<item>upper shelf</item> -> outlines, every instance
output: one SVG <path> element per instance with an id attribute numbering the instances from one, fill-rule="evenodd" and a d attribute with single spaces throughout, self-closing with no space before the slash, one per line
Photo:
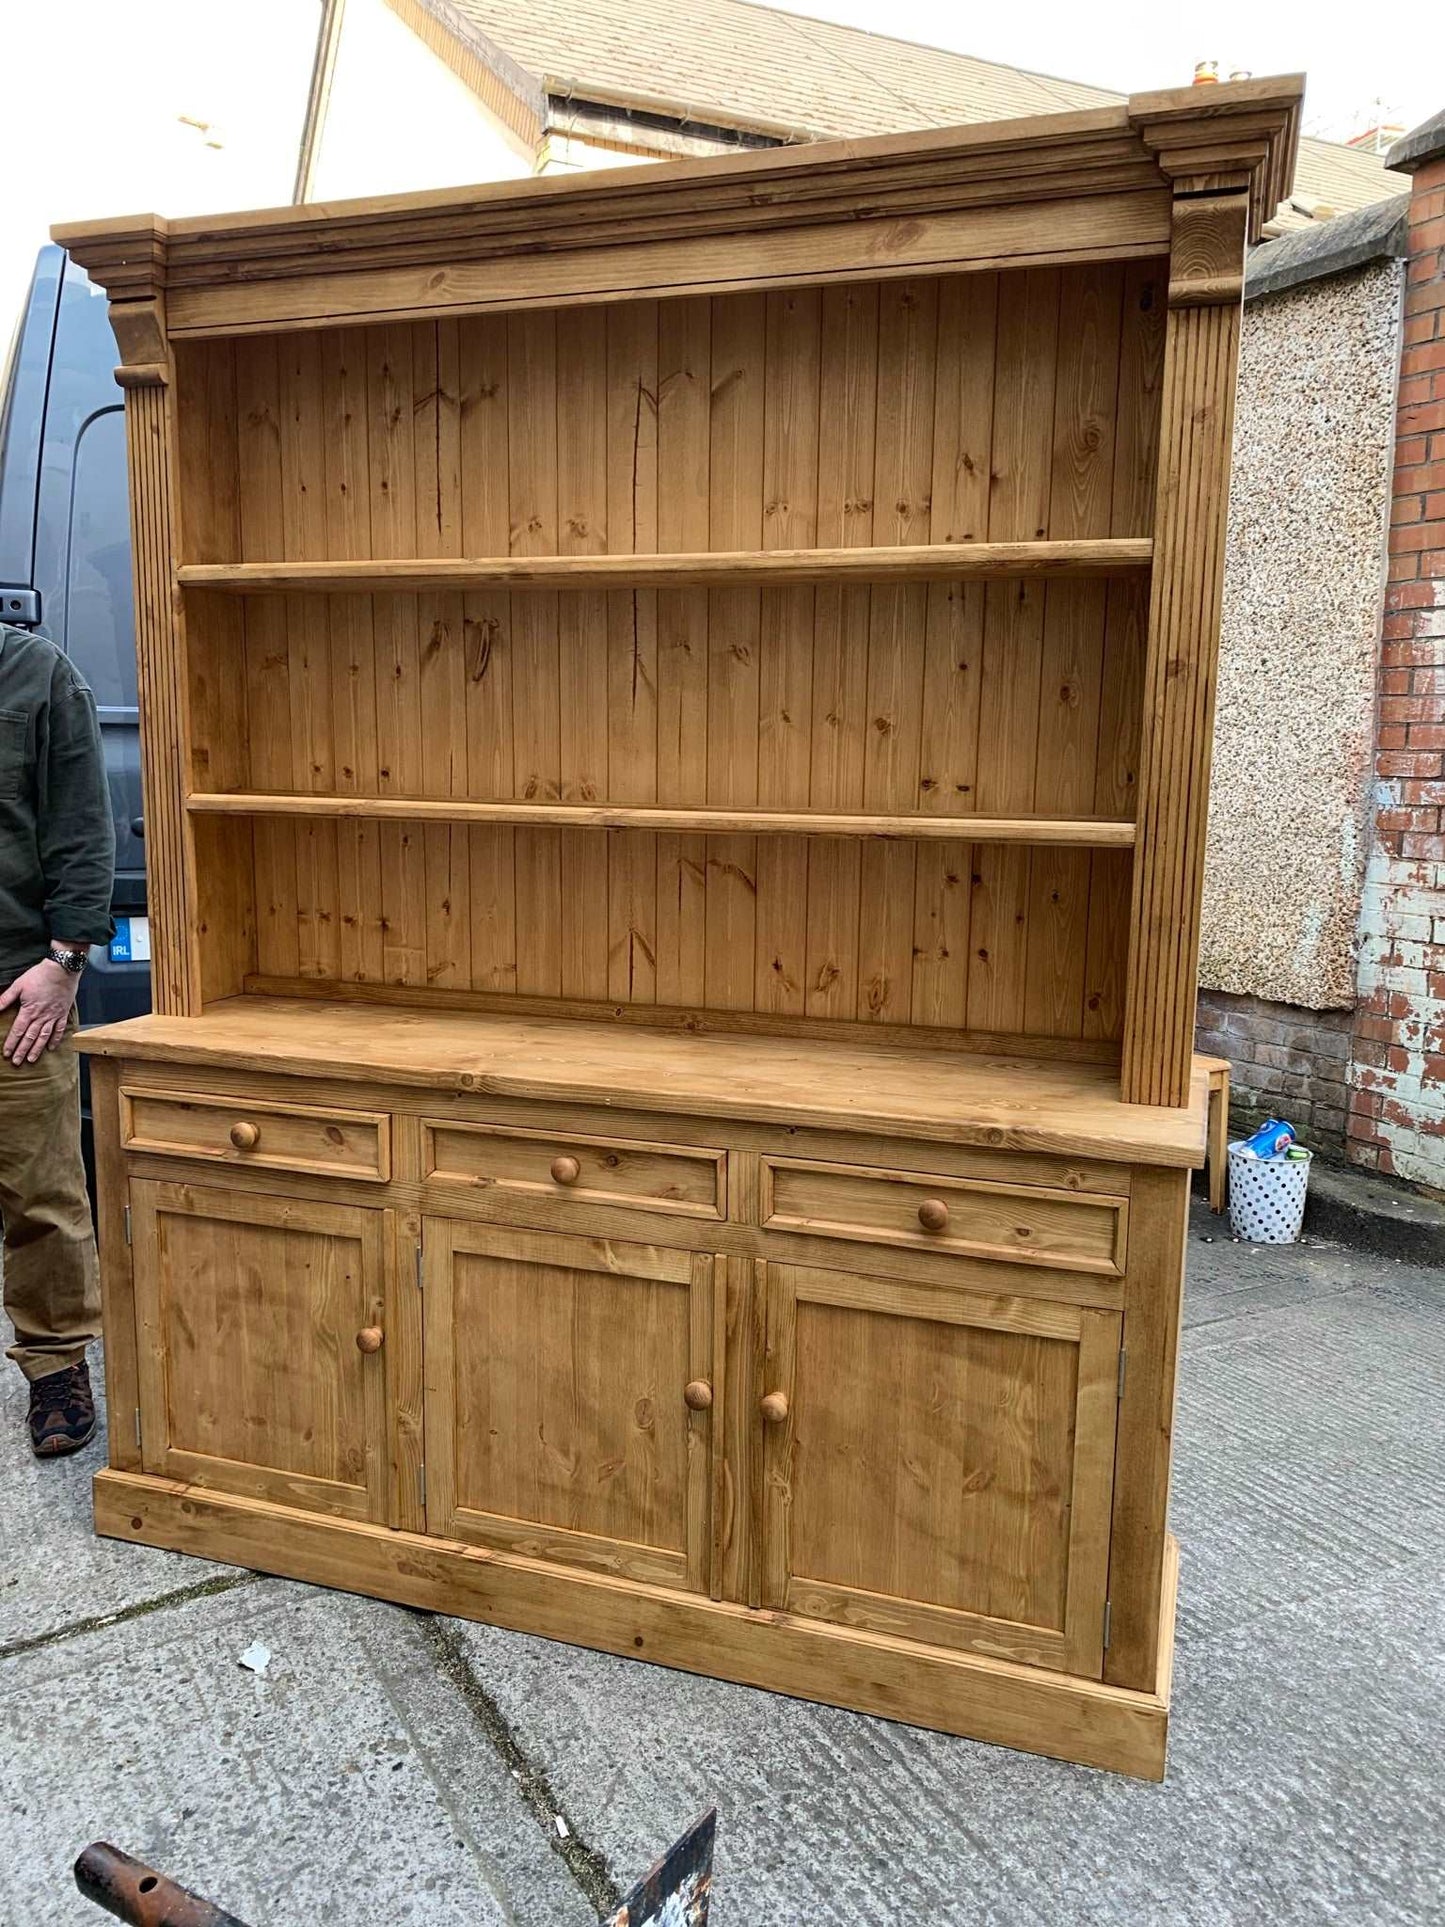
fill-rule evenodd
<path id="1" fill-rule="evenodd" d="M 184 565 L 175 572 L 181 588 L 249 594 L 292 593 L 400 593 L 491 590 L 588 591 L 687 588 L 756 588 L 816 584 L 901 584 L 942 580 L 1046 576 L 1122 576 L 1148 571 L 1154 546 L 1147 537 L 1075 540 L 697 553 L 229 563 Z"/>

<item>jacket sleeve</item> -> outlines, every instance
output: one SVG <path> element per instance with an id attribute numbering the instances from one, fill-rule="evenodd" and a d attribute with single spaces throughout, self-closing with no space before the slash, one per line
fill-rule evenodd
<path id="1" fill-rule="evenodd" d="M 52 683 L 45 751 L 38 774 L 37 842 L 45 888 L 45 914 L 51 938 L 97 944 L 108 942 L 114 932 L 111 910 L 114 863 L 114 830 L 99 724 L 91 691 L 62 663 Z"/>

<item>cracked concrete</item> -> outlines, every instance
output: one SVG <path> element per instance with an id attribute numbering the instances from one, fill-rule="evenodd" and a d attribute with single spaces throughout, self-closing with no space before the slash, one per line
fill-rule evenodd
<path id="1" fill-rule="evenodd" d="M 67 1870 L 79 1847 L 101 1836 L 155 1861 L 259 1927 L 371 1926 L 582 1927 L 707 1803 L 720 1807 L 716 1927 L 877 1927 L 916 1917 L 955 1927 L 1238 1927 L 1425 1926 L 1445 1916 L 1445 1748 L 1440 1719 L 1445 1548 L 1445 1281 L 1439 1273 L 1323 1246 L 1251 1251 L 1196 1206 L 1191 1238 L 1174 1512 L 1185 1555 L 1170 1778 L 1159 1789 L 733 1686 L 92 1538 L 86 1487 L 100 1448 L 65 1467 L 35 1467 L 20 1437 L 24 1387 L 10 1372 L 0 1394 L 0 1721 L 0 1927 L 82 1927 L 101 1918 L 75 1895 Z M 240 1669 L 237 1655 L 258 1636 L 275 1655 L 263 1679 Z"/>

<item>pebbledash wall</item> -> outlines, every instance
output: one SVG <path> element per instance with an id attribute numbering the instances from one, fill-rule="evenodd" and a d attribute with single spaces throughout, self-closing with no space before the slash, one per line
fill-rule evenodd
<path id="1" fill-rule="evenodd" d="M 1318 1148 L 1432 1189 L 1445 1190 L 1445 270 L 1445 117 L 1437 117 L 1394 149 L 1389 164 L 1413 173 L 1413 194 L 1268 244 L 1251 263 L 1243 339 L 1201 965 L 1199 1048 L 1232 1060 L 1236 1127 L 1283 1114 Z"/>

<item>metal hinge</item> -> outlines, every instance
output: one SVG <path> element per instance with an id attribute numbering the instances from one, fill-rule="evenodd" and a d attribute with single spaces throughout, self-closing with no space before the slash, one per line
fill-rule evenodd
<path id="1" fill-rule="evenodd" d="M 128 1203 L 124 1208 L 124 1231 L 125 1241 L 128 1247 L 132 1244 L 132 1215 L 131 1208 Z"/>
<path id="2" fill-rule="evenodd" d="M 1127 1350 L 1121 1347 L 1118 1356 L 1117 1379 L 1117 1399 L 1122 1400 L 1125 1394 L 1127 1363 Z"/>
<path id="3" fill-rule="evenodd" d="M 415 1249 L 415 1277 L 418 1290 L 424 1290 L 424 1246 L 422 1240 L 419 1236 Z"/>
<path id="4" fill-rule="evenodd" d="M 1102 1646 L 1105 1651 L 1109 1648 L 1111 1640 L 1111 1600 L 1106 1598 L 1103 1615 L 1102 1640 Z"/>
<path id="5" fill-rule="evenodd" d="M 137 1448 L 142 1447 L 142 1416 L 141 1409 L 138 1405 L 135 1409 L 135 1436 Z"/>
<path id="6" fill-rule="evenodd" d="M 426 1504 L 426 1469 L 424 1463 L 418 1466 L 417 1477 L 419 1503 L 424 1511 Z"/>

